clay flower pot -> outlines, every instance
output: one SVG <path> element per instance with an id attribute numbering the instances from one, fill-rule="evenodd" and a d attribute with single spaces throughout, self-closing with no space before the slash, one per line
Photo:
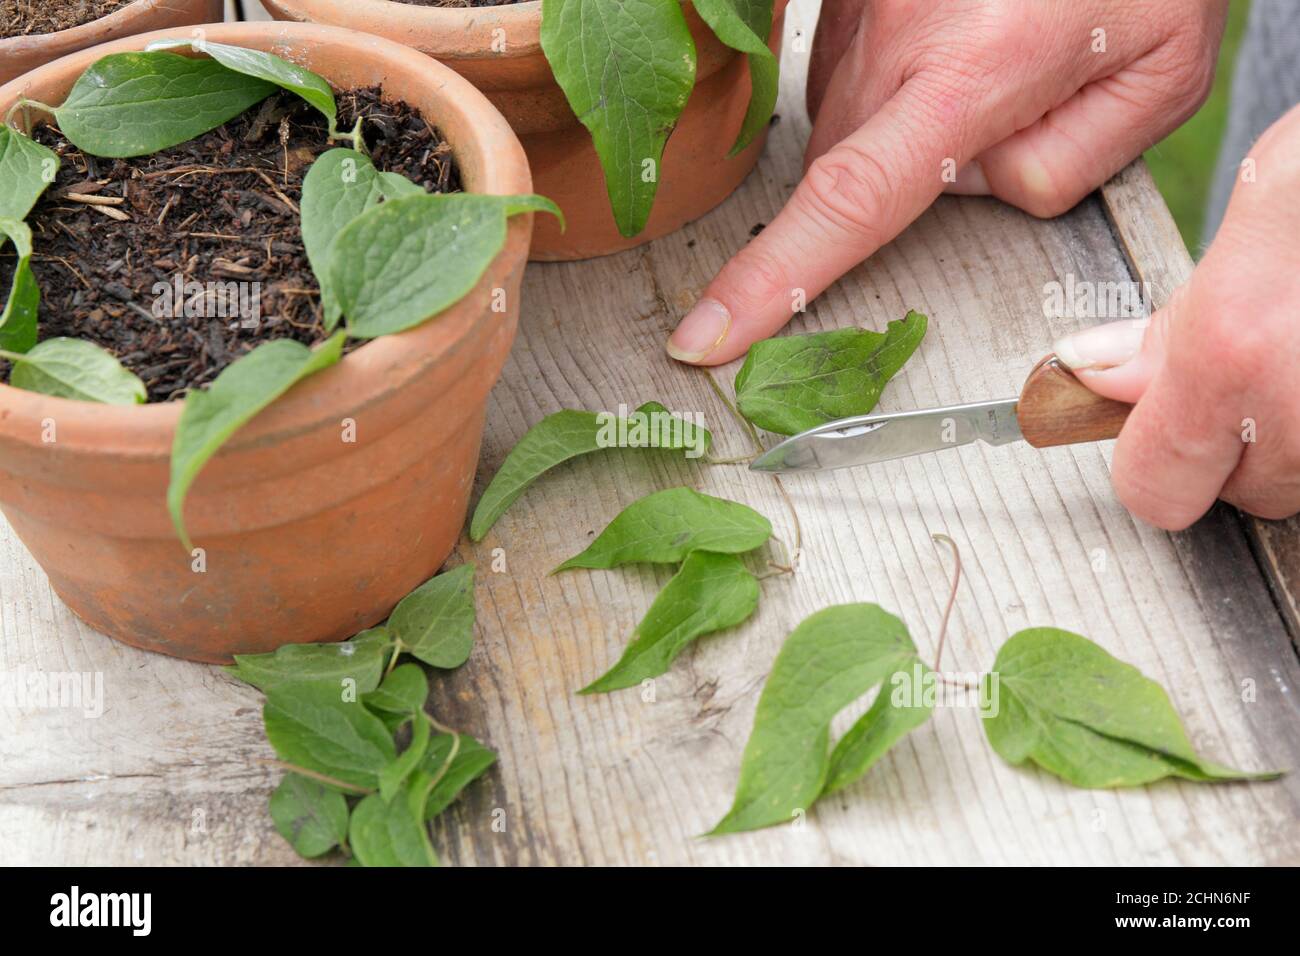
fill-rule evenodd
<path id="1" fill-rule="evenodd" d="M 191 490 L 186 507 L 188 529 L 203 554 L 202 572 L 179 542 L 165 507 L 170 448 L 182 405 L 177 402 L 127 407 L 69 401 L 0 385 L 0 507 L 64 601 L 90 625 L 130 644 L 194 660 L 228 662 L 232 653 L 268 651 L 286 642 L 339 641 L 385 618 L 397 601 L 440 568 L 460 535 L 475 472 L 487 398 L 513 342 L 532 216 L 512 217 L 505 246 L 469 296 L 412 331 L 371 341 L 290 391 L 245 427 L 210 461 Z M 445 133 L 468 192 L 523 194 L 533 191 L 524 153 L 506 121 L 467 81 L 416 51 L 380 38 L 324 26 L 261 22 L 208 26 L 208 40 L 271 51 L 321 74 L 339 89 L 382 85 L 386 95 L 413 104 Z M 57 105 L 85 67 L 107 53 L 141 49 L 171 31 L 134 37 L 71 55 L 0 88 L 0 112 L 22 95 Z M 504 289 L 507 313 L 491 312 L 494 289 Z M 354 422 L 355 443 L 343 438 Z"/>
<path id="2" fill-rule="evenodd" d="M 566 214 L 568 229 L 562 234 L 552 217 L 537 217 L 532 248 L 534 260 L 572 260 L 619 252 L 672 232 L 714 208 L 738 186 L 758 160 L 765 137 L 760 137 L 738 156 L 727 158 L 751 97 L 747 58 L 722 44 L 688 3 L 684 8 L 697 51 L 697 84 L 664 153 L 656 202 L 645 231 L 629 239 L 619 233 L 610 208 L 603 174 L 589 134 L 575 117 L 551 71 L 540 44 L 541 0 L 497 7 L 427 7 L 383 0 L 262 0 L 269 13 L 280 19 L 334 24 L 379 35 L 419 49 L 453 68 L 486 94 L 512 125 L 529 158 L 536 191 L 556 201 Z M 779 53 L 786 0 L 777 0 L 771 45 Z"/>
<path id="3" fill-rule="evenodd" d="M 6 83 L 37 67 L 68 54 L 99 44 L 154 30 L 174 28 L 221 21 L 224 14 L 224 0 L 135 0 L 106 16 L 82 25 L 53 33 L 22 36 L 0 39 L 0 84 Z"/>

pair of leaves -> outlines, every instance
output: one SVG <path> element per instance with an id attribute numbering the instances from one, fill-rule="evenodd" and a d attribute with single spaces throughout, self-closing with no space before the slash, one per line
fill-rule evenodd
<path id="1" fill-rule="evenodd" d="M 183 512 L 186 495 L 202 467 L 236 431 L 302 379 L 337 362 L 341 356 L 344 336 L 339 332 L 313 350 L 290 339 L 273 340 L 262 344 L 224 369 L 207 389 L 190 393 L 186 399 L 173 441 L 168 504 L 173 523 L 187 550 L 192 547 L 184 522 Z"/>
<path id="2" fill-rule="evenodd" d="M 930 710 L 923 702 L 908 708 L 893 708 L 890 693 L 882 689 L 874 704 L 831 753 L 829 742 L 831 721 L 838 712 L 895 673 L 912 671 L 920 662 L 905 626 L 899 619 L 873 604 L 852 604 L 829 607 L 805 619 L 788 637 L 774 664 L 759 701 L 751 734 L 743 755 L 740 776 L 732 808 L 710 833 L 716 835 L 753 829 L 787 821 L 807 810 L 831 786 L 838 788 L 861 776 L 899 738 L 929 717 Z"/>
<path id="3" fill-rule="evenodd" d="M 300 683 L 325 683 L 337 688 L 345 678 L 366 703 L 388 711 L 394 710 L 393 694 L 397 694 L 398 712 L 414 711 L 419 684 L 412 686 L 411 672 L 404 666 L 395 668 L 384 683 L 385 693 L 378 692 L 392 653 L 406 652 L 431 665 L 448 670 L 464 663 L 472 649 L 475 615 L 473 564 L 463 564 L 430 578 L 400 601 L 385 624 L 362 632 L 348 641 L 331 644 L 289 644 L 267 654 L 236 655 L 230 674 L 268 693 L 282 685 Z"/>
<path id="4" fill-rule="evenodd" d="M 787 639 L 765 684 L 745 751 L 733 807 L 712 831 L 715 836 L 785 822 L 809 808 L 816 799 L 856 781 L 900 739 L 928 719 L 934 705 L 934 676 L 921 662 L 902 622 L 873 604 L 831 606 L 805 619 Z M 1011 764 L 1035 763 L 1072 784 L 1086 788 L 1136 786 L 1174 775 L 1196 781 L 1274 778 L 1276 773 L 1246 773 L 1205 761 L 1195 752 L 1163 688 L 1084 637 L 1051 627 L 1021 631 L 1006 641 L 981 689 L 993 712 L 985 715 L 985 731 L 995 751 Z M 828 745 L 831 719 L 843 708 L 882 680 L 888 680 L 869 709 L 830 751 Z"/>
<path id="5" fill-rule="evenodd" d="M 695 450 L 702 454 L 708 450 L 713 438 L 708 431 L 685 420 L 674 417 L 659 402 L 647 402 L 626 418 L 616 418 L 606 413 L 575 410 L 565 410 L 549 415 L 529 430 L 510 452 L 477 504 L 470 526 L 471 541 L 480 541 L 511 504 L 543 473 L 570 459 L 605 448 L 622 446 L 674 450 Z"/>
<path id="6" fill-rule="evenodd" d="M 464 734 L 432 732 L 433 722 L 424 711 L 430 685 L 420 666 L 410 662 L 391 667 L 390 656 L 409 651 L 446 668 L 460 665 L 468 654 L 474 619 L 471 564 L 432 578 L 401 601 L 386 624 L 360 633 L 350 641 L 328 645 L 289 645 L 267 655 L 238 655 L 231 673 L 267 692 L 264 714 L 268 739 L 280 757 L 300 771 L 288 773 L 272 796 L 270 810 L 277 829 L 302 856 L 318 856 L 339 845 L 347 845 L 362 865 L 437 865 L 425 823 L 446 808 L 464 788 L 495 763 L 495 753 Z M 392 735 L 410 723 L 410 742 L 399 752 Z M 343 793 L 365 794 L 350 815 Z"/>
<path id="7" fill-rule="evenodd" d="M 926 315 L 910 310 L 903 319 L 890 322 L 884 334 L 854 328 L 775 338 L 753 344 L 734 382 L 738 409 L 749 420 L 768 431 L 791 435 L 837 419 L 867 414 L 875 407 L 886 383 L 904 366 L 924 337 L 928 322 Z"/>
<path id="8" fill-rule="evenodd" d="M 992 673 L 997 675 L 998 713 L 985 721 L 985 731 L 994 750 L 1012 765 L 1031 761 L 1077 787 L 1104 788 L 1140 785 L 1171 776 L 1197 781 L 1276 778 L 1279 773 L 1245 773 L 1207 761 L 1196 753 L 1164 688 L 1084 637 L 1056 628 L 1032 628 L 1014 634 L 1000 649 Z M 991 675 L 985 677 L 986 695 L 990 690 Z"/>
<path id="9" fill-rule="evenodd" d="M 638 626 L 621 658 L 609 671 L 579 693 L 606 692 L 628 687 L 666 672 L 682 650 L 698 637 L 741 624 L 757 609 L 759 584 L 737 555 L 759 548 L 771 535 L 771 524 L 765 517 L 745 505 L 705 495 L 684 487 L 653 493 L 623 510 L 584 552 L 558 566 L 557 571 L 573 568 L 610 568 L 631 563 L 681 563 L 679 570 L 661 591 Z"/>
<path id="10" fill-rule="evenodd" d="M 197 137 L 233 118 L 280 88 L 296 93 L 327 117 L 331 137 L 335 132 L 336 110 L 333 92 L 324 78 L 270 53 L 199 40 L 177 39 L 154 42 L 147 51 L 110 54 L 96 61 L 79 77 L 65 102 L 53 111 L 63 133 L 76 147 L 93 155 L 118 158 L 150 154 Z M 186 45 L 209 58 L 184 57 L 166 50 Z"/>
<path id="11" fill-rule="evenodd" d="M 355 338 L 373 338 L 414 328 L 458 301 L 474 288 L 505 244 L 509 216 L 538 210 L 561 216 L 553 201 L 537 195 L 495 196 L 480 194 L 427 194 L 412 184 L 418 194 L 408 194 L 388 200 L 356 217 L 339 231 L 328 247 L 326 270 L 322 286 L 347 319 L 348 334 Z M 381 188 L 392 189 L 391 180 L 380 179 Z"/>

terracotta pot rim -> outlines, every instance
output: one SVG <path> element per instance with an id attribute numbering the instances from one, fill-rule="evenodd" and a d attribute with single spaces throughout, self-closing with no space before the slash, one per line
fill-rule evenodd
<path id="1" fill-rule="evenodd" d="M 506 243 L 473 290 L 454 305 L 406 332 L 370 340 L 279 399 L 232 438 L 223 451 L 281 442 L 381 399 L 430 367 L 454 354 L 482 323 L 496 319 L 475 302 L 527 257 L 532 227 L 532 214 L 511 217 Z M 259 43 L 283 55 L 325 41 L 354 48 L 355 55 L 414 65 L 447 113 L 431 119 L 442 128 L 452 115 L 470 128 L 469 136 L 447 134 L 458 160 L 467 192 L 507 195 L 532 192 L 531 177 L 523 150 L 504 118 L 478 90 L 451 69 L 417 51 L 381 37 L 332 26 L 275 20 L 203 25 L 208 38 L 220 43 Z M 0 383 L 0 440 L 40 447 L 42 420 L 55 419 L 60 430 L 59 445 L 67 446 L 63 431 L 73 432 L 72 447 L 95 448 L 107 455 L 148 458 L 168 448 L 184 402 L 178 400 L 131 406 L 107 405 L 42 395 Z M 107 53 L 144 49 L 150 42 L 186 31 L 183 27 L 153 31 L 89 47 L 48 63 L 0 87 L 0 116 L 36 82 L 67 74 L 67 86 L 88 65 Z M 453 321 L 462 327 L 457 335 L 444 331 Z"/>
<path id="2" fill-rule="evenodd" d="M 64 44 L 72 44 L 91 39 L 104 30 L 129 29 L 133 23 L 149 17 L 164 0 L 131 0 L 131 2 L 106 15 L 76 26 L 50 33 L 22 35 L 0 39 L 0 54 L 6 54 L 19 47 Z"/>
<path id="3" fill-rule="evenodd" d="M 527 0 L 521 3 L 481 7 L 444 7 L 415 5 L 392 0 L 350 0 L 349 6 L 362 19 L 368 9 L 387 19 L 404 21 L 437 39 L 438 56 L 445 59 L 480 58 L 493 41 L 493 31 L 501 27 L 510 32 L 510 44 L 504 58 L 532 55 L 541 51 L 540 33 L 542 0 Z M 282 8 L 285 13 L 311 17 L 312 0 L 271 0 L 268 6 Z"/>

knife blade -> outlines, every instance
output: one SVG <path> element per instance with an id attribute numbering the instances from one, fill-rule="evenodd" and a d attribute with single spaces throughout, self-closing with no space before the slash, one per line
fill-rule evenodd
<path id="1" fill-rule="evenodd" d="M 1042 360 L 1031 372 L 1019 397 L 887 414 L 858 416 L 829 422 L 786 439 L 751 463 L 750 470 L 775 473 L 829 470 L 870 464 L 957 447 L 979 441 L 996 446 L 1024 439 L 1036 448 L 1116 438 L 1132 406 L 1098 396 L 1086 387 L 1053 355 Z"/>

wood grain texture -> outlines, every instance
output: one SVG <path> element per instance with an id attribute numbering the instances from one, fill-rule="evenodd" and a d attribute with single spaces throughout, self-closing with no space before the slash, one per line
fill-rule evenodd
<path id="1" fill-rule="evenodd" d="M 1117 238 L 1125 252 L 1134 278 L 1145 284 L 1147 297 L 1155 309 L 1163 306 L 1175 289 L 1190 277 L 1194 264 L 1164 203 L 1153 204 L 1146 200 L 1154 190 L 1154 183 L 1145 164 L 1135 162 L 1100 190 L 1100 197 Z M 1245 525 L 1257 558 L 1267 577 L 1277 605 L 1287 624 L 1296 647 L 1300 651 L 1300 515 L 1281 521 L 1269 521 L 1244 515 Z"/>
<path id="2" fill-rule="evenodd" d="M 1030 445 L 1040 448 L 1113 439 L 1118 436 L 1131 410 L 1129 405 L 1101 397 L 1087 388 L 1053 355 L 1049 355 L 1034 366 L 1025 383 L 1017 403 L 1017 420 L 1024 438 Z"/>
<path id="3" fill-rule="evenodd" d="M 462 864 L 1065 863 L 1109 865 L 1300 862 L 1300 775 L 1271 784 L 1207 786 L 1170 782 L 1123 792 L 1074 790 L 1042 772 L 1006 766 L 991 753 L 975 711 L 943 707 L 857 784 L 816 806 L 804 826 L 709 840 L 699 838 L 729 807 L 760 687 L 784 638 L 802 618 L 834 602 L 876 601 L 902 617 L 927 657 L 947 595 L 948 557 L 930 538 L 943 531 L 960 545 L 967 572 L 954 609 L 945 671 L 976 671 L 989 665 L 1006 636 L 1028 625 L 1055 625 L 1086 634 L 1166 686 L 1197 747 L 1210 758 L 1244 768 L 1300 767 L 1297 661 L 1235 513 L 1222 508 L 1186 534 L 1168 535 L 1135 523 L 1110 494 L 1107 444 L 1037 450 L 1021 445 L 976 446 L 860 469 L 786 479 L 803 528 L 799 572 L 765 580 L 759 612 L 745 626 L 703 640 L 652 687 L 584 698 L 574 693 L 616 660 L 669 571 L 643 568 L 547 575 L 636 498 L 678 484 L 749 503 L 774 520 L 778 560 L 796 537 L 790 515 L 772 478 L 647 451 L 612 451 L 577 460 L 548 475 L 519 500 L 479 546 L 463 541 L 458 558 L 479 563 L 477 646 L 464 668 L 433 677 L 435 713 L 498 749 L 501 763 L 436 824 L 434 842 L 448 861 Z M 104 714 L 0 705 L 0 863 L 295 863 L 294 854 L 272 829 L 265 805 L 278 773 L 260 762 L 272 755 L 260 732 L 260 695 L 214 669 L 131 650 L 85 628 L 57 601 L 22 546 L 0 529 L 0 669 L 7 673 L 98 672 L 104 679 Z M 615 409 L 652 399 L 706 417 L 722 457 L 748 454 L 747 441 L 698 372 L 667 361 L 661 342 L 719 265 L 777 210 L 796 182 L 808 126 L 801 104 L 805 55 L 788 34 L 780 117 L 759 170 L 716 213 L 651 246 L 594 262 L 530 266 L 520 337 L 490 406 L 478 491 L 527 428 L 557 408 Z M 792 323 L 796 333 L 857 325 L 879 330 L 912 307 L 931 315 L 928 339 L 883 396 L 882 411 L 1012 396 L 1053 339 L 1084 321 L 1043 316 L 1044 285 L 1068 274 L 1099 281 L 1127 280 L 1130 267 L 1095 197 L 1054 222 L 1037 221 L 989 199 L 946 199 Z M 1133 216 L 1154 216 L 1164 207 L 1149 183 L 1123 197 Z M 810 38 L 817 4 L 796 1 L 786 28 Z M 867 706 L 865 700 L 836 720 L 840 732 Z M 739 362 L 716 373 L 727 389 Z"/>

